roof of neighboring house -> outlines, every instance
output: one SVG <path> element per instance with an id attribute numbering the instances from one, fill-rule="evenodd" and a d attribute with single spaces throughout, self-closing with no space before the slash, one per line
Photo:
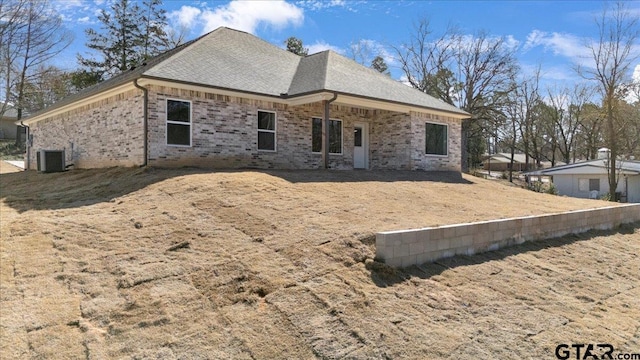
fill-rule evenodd
<path id="1" fill-rule="evenodd" d="M 600 173 L 607 174 L 607 159 L 595 159 L 586 161 L 539 170 L 528 172 L 527 175 L 548 175 L 571 174 L 589 174 Z M 628 174 L 640 174 L 640 161 L 626 160 L 618 160 L 616 163 L 616 167 L 621 173 Z"/>
<path id="2" fill-rule="evenodd" d="M 1 117 L 3 119 L 12 120 L 16 119 L 18 114 L 17 109 L 13 108 L 7 108 Z"/>
<path id="3" fill-rule="evenodd" d="M 486 161 L 491 158 L 491 161 L 503 163 L 510 163 L 511 159 L 511 154 L 509 153 L 497 153 L 491 155 L 487 157 Z M 514 157 L 514 163 L 520 163 L 524 164 L 526 162 L 526 158 L 525 154 L 515 153 L 513 159 Z M 529 161 L 531 163 L 536 162 L 534 161 L 536 160 L 531 157 L 530 156 Z"/>
<path id="4" fill-rule="evenodd" d="M 490 158 L 491 162 L 500 163 L 511 163 L 511 153 L 497 153 L 486 157 L 482 162 L 487 163 Z M 519 164 L 526 164 L 526 155 L 521 153 L 514 153 L 514 163 Z M 544 167 L 551 167 L 551 161 L 541 161 L 540 164 Z M 535 164 L 536 162 L 535 158 L 529 156 L 529 164 Z M 559 161 L 555 162 L 560 165 L 564 165 L 566 163 Z"/>
<path id="5" fill-rule="evenodd" d="M 267 96 L 283 100 L 316 93 L 329 92 L 371 100 L 380 101 L 445 112 L 457 117 L 470 117 L 468 113 L 449 104 L 410 87 L 372 69 L 368 68 L 329 50 L 305 57 L 299 56 L 271 44 L 251 34 L 224 27 L 220 28 L 153 58 L 142 65 L 64 99 L 30 118 L 35 118 L 48 112 L 141 78 L 161 80 Z"/>

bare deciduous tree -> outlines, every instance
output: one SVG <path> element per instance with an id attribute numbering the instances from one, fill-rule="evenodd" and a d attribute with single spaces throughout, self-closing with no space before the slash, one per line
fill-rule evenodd
<path id="1" fill-rule="evenodd" d="M 507 38 L 490 36 L 485 32 L 480 31 L 473 35 L 462 35 L 455 29 L 450 28 L 441 36 L 433 36 L 428 20 L 422 20 L 416 25 L 409 43 L 395 48 L 400 65 L 409 83 L 416 88 L 468 112 L 472 115 L 472 121 L 463 123 L 463 153 L 470 153 L 472 162 L 478 162 L 482 152 L 486 135 L 494 132 L 498 119 L 502 118 L 501 109 L 511 85 L 517 65 L 514 55 L 516 49 L 508 45 Z M 462 163 L 463 169 L 467 170 L 468 158 L 467 154 L 463 154 Z"/>
<path id="2" fill-rule="evenodd" d="M 22 118 L 25 105 L 25 86 L 32 79 L 40 76 L 39 72 L 47 62 L 64 50 L 72 42 L 72 34 L 64 28 L 61 17 L 56 14 L 46 0 L 22 0 L 6 2 L 1 0 L 0 6 L 2 17 L 10 19 L 0 31 L 0 37 L 2 44 L 2 82 L 4 86 L 4 94 L 3 111 L 11 102 L 16 109 L 18 121 Z"/>
<path id="3" fill-rule="evenodd" d="M 617 201 L 614 195 L 618 182 L 618 175 L 616 171 L 616 163 L 619 152 L 619 130 L 616 126 L 617 108 L 618 101 L 621 97 L 620 90 L 625 84 L 630 82 L 630 73 L 633 62 L 640 55 L 632 53 L 640 35 L 639 17 L 630 13 L 623 2 L 617 2 L 612 9 L 605 8 L 600 17 L 595 20 L 599 33 L 599 39 L 586 45 L 589 50 L 590 58 L 593 62 L 592 67 L 578 67 L 578 73 L 586 79 L 594 81 L 598 84 L 598 89 L 602 96 L 605 124 L 605 135 L 606 145 L 610 151 L 608 166 L 608 174 L 610 194 L 610 200 Z"/>
<path id="4" fill-rule="evenodd" d="M 572 159 L 575 160 L 575 147 L 578 140 L 578 132 L 581 127 L 585 105 L 588 103 L 592 95 L 592 89 L 583 84 L 576 84 L 572 89 L 566 88 L 558 89 L 547 89 L 549 105 L 543 115 L 546 119 L 545 123 L 549 126 L 548 133 L 555 143 L 552 154 L 552 165 L 555 165 L 555 149 L 559 152 L 563 162 L 570 163 Z"/>

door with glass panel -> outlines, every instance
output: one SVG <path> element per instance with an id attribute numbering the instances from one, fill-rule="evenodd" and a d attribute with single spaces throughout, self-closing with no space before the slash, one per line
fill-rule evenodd
<path id="1" fill-rule="evenodd" d="M 369 127 L 367 123 L 354 123 L 354 149 L 353 153 L 354 159 L 354 168 L 359 169 L 368 169 L 369 138 Z"/>

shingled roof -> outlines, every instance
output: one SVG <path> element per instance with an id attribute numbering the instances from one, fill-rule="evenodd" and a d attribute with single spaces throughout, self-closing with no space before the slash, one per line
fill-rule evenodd
<path id="1" fill-rule="evenodd" d="M 30 117 L 40 117 L 48 112 L 141 78 L 154 79 L 272 97 L 283 101 L 305 95 L 328 92 L 371 100 L 441 111 L 460 117 L 469 114 L 451 105 L 408 86 L 374 70 L 363 66 L 330 50 L 304 57 L 289 52 L 248 33 L 228 28 L 222 27 L 153 58 L 144 64 L 71 96 Z"/>

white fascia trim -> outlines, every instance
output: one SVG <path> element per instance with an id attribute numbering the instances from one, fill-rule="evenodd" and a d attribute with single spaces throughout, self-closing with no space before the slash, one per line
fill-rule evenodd
<path id="1" fill-rule="evenodd" d="M 334 95 L 329 92 L 324 92 L 320 93 L 313 94 L 300 96 L 292 98 L 286 100 L 286 103 L 291 106 L 297 106 L 306 104 L 319 102 L 332 99 Z"/>
<path id="2" fill-rule="evenodd" d="M 469 118 L 471 116 L 456 113 L 433 109 L 422 108 L 409 105 L 400 104 L 378 100 L 361 98 L 359 97 L 340 94 L 334 103 L 372 109 L 386 110 L 408 114 L 412 112 L 427 114 L 431 114 L 452 117 L 461 120 Z"/>
<path id="3" fill-rule="evenodd" d="M 32 124 L 50 117 L 58 115 L 92 103 L 132 90 L 136 89 L 132 82 L 130 82 L 111 89 L 77 101 L 53 110 L 27 119 L 21 122 L 27 125 L 31 125 Z"/>
<path id="4" fill-rule="evenodd" d="M 398 104 L 375 100 L 362 98 L 346 95 L 340 94 L 334 102 L 336 104 L 340 104 L 345 105 L 365 108 L 377 110 L 385 110 L 404 113 L 408 113 L 411 111 L 411 107 L 409 106 Z"/>

